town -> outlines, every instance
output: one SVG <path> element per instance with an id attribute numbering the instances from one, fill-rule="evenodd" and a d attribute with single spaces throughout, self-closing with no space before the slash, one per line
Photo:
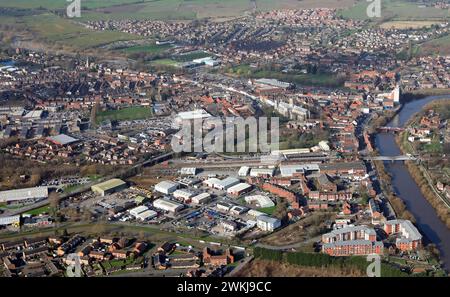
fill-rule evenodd
<path id="1" fill-rule="evenodd" d="M 172 22 L 157 20 L 89 20 L 82 25 L 93 31 L 117 31 L 155 40 L 153 46 L 160 48 L 159 55 L 146 54 L 136 58 L 152 67 L 135 67 L 111 62 L 94 55 L 71 55 L 33 50 L 18 46 L 3 52 L 7 56 L 0 65 L 0 142 L 2 170 L 0 177 L 0 275 L 11 277 L 62 276 L 177 276 L 200 277 L 244 276 L 247 268 L 273 256 L 276 250 L 289 254 L 325 255 L 330 258 L 381 255 L 386 273 L 394 271 L 393 275 L 444 276 L 448 263 L 439 258 L 439 248 L 431 242 L 408 207 L 390 184 L 395 177 L 385 171 L 398 164 L 421 168 L 436 196 L 431 204 L 445 227 L 449 227 L 450 187 L 448 156 L 450 130 L 448 108 L 436 107 L 430 109 L 404 128 L 387 124 L 403 109 L 408 97 L 434 90 L 450 89 L 450 55 L 415 56 L 414 47 L 449 34 L 449 21 L 436 22 L 429 26 L 404 28 L 367 26 L 367 21 L 341 18 L 334 8 L 273 10 L 226 21 Z M 199 135 L 203 136 L 217 127 L 217 119 L 232 122 L 240 119 L 279 118 L 279 142 L 269 152 L 253 151 L 174 151 L 173 144 L 185 144 L 192 135 L 179 136 L 181 123 L 201 121 Z M 386 153 L 378 148 L 378 133 L 403 143 L 400 153 Z M 117 42 L 102 48 L 108 50 L 141 46 L 140 41 Z M 242 128 L 247 141 L 252 135 L 251 126 Z M 235 146 L 236 138 L 225 144 Z M 444 165 L 438 167 L 435 157 Z"/>

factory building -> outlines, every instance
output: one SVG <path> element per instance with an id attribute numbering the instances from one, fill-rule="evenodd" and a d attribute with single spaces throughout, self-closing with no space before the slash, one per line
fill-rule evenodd
<path id="1" fill-rule="evenodd" d="M 182 209 L 184 206 L 181 204 L 168 199 L 158 199 L 153 202 L 153 206 L 158 209 L 160 209 L 164 211 L 175 213 Z"/>
<path id="2" fill-rule="evenodd" d="M 176 191 L 178 187 L 178 184 L 174 182 L 168 181 L 163 181 L 155 185 L 155 191 L 162 193 L 167 195 L 172 193 Z"/>
<path id="3" fill-rule="evenodd" d="M 236 197 L 248 192 L 252 189 L 252 185 L 246 184 L 248 183 L 240 183 L 238 184 L 233 186 L 227 189 L 227 194 L 231 195 Z"/>
<path id="4" fill-rule="evenodd" d="M 127 186 L 125 182 L 119 179 L 112 179 L 95 185 L 90 188 L 93 192 L 102 196 L 108 195 L 122 190 L 126 188 Z"/>
<path id="5" fill-rule="evenodd" d="M 12 190 L 4 191 L 0 192 L 0 203 L 17 204 L 21 203 L 23 204 L 27 203 L 31 203 L 48 198 L 48 187 L 35 187 L 33 188 L 28 188 Z"/>
<path id="6" fill-rule="evenodd" d="M 197 204 L 201 204 L 206 203 L 211 200 L 211 196 L 210 194 L 205 192 L 197 195 L 191 198 L 192 203 Z"/>
<path id="7" fill-rule="evenodd" d="M 265 215 L 262 215 L 257 217 L 257 227 L 264 231 L 268 231 L 272 232 L 273 231 L 281 226 L 281 221 L 278 219 L 270 217 Z"/>
<path id="8" fill-rule="evenodd" d="M 255 203 L 257 207 L 264 208 L 271 207 L 275 206 L 275 204 L 269 197 L 262 195 L 252 195 L 254 196 L 249 196 L 245 197 L 245 199 L 246 203 L 250 204 Z"/>

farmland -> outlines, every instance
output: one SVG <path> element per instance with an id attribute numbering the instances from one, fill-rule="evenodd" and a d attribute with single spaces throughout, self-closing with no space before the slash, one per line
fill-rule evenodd
<path id="1" fill-rule="evenodd" d="M 418 3 L 414 3 L 403 0 L 382 0 L 381 17 L 383 19 L 406 20 L 434 20 L 448 18 L 449 15 L 447 10 L 430 7 L 421 7 Z M 366 11 L 368 4 L 368 2 L 364 0 L 360 0 L 353 6 L 349 9 L 342 9 L 339 14 L 344 18 L 353 19 L 358 19 L 363 20 L 368 18 Z M 375 21 L 379 20 L 377 17 Z"/>

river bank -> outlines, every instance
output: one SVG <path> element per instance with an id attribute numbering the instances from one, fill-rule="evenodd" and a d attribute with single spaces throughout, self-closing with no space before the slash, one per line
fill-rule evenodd
<path id="1" fill-rule="evenodd" d="M 435 209 L 438 216 L 446 226 L 450 229 L 450 210 L 449 203 L 445 201 L 443 197 L 441 197 L 434 185 L 436 182 L 432 180 L 427 179 L 425 175 L 427 170 L 420 164 L 414 162 L 408 161 L 404 163 L 410 174 L 417 184 L 421 190 L 422 194 L 433 207 Z M 411 145 L 407 140 L 409 133 L 408 131 L 404 131 L 396 137 L 396 142 L 400 149 L 403 154 L 416 154 Z M 430 107 L 430 103 L 423 107 L 422 111 Z M 414 120 L 417 115 L 415 115 L 407 122 L 410 123 Z"/>
<path id="2" fill-rule="evenodd" d="M 422 193 L 419 187 L 408 170 L 405 164 L 398 162 L 384 162 L 385 172 L 392 178 L 389 185 L 393 190 L 396 196 L 400 197 L 405 204 L 407 209 L 415 218 L 417 227 L 427 240 L 425 243 L 431 243 L 435 244 L 439 251 L 441 260 L 444 268 L 448 271 L 450 270 L 450 231 L 438 216 L 435 210 Z M 425 98 L 404 103 L 403 109 L 388 122 L 387 126 L 392 127 L 403 127 L 412 116 L 422 109 L 424 105 L 435 100 L 448 98 L 448 96 L 431 96 Z M 388 156 L 397 156 L 403 154 L 396 142 L 395 135 L 388 133 L 376 133 L 374 141 L 374 147 L 381 155 Z"/>

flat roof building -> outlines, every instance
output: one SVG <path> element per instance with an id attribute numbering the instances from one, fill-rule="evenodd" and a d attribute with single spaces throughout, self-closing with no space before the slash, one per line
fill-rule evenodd
<path id="1" fill-rule="evenodd" d="M 272 232 L 273 231 L 281 226 L 281 221 L 278 219 L 264 215 L 262 215 L 257 217 L 257 227 L 264 231 L 268 231 Z"/>
<path id="2" fill-rule="evenodd" d="M 158 209 L 162 209 L 161 210 L 170 212 L 175 213 L 182 209 L 184 206 L 181 204 L 168 199 L 158 199 L 153 202 L 153 206 Z"/>
<path id="3" fill-rule="evenodd" d="M 252 195 L 254 196 L 249 196 L 245 197 L 245 199 L 246 203 L 250 204 L 252 203 L 256 203 L 256 206 L 262 208 L 272 207 L 275 206 L 275 203 L 268 197 L 264 195 Z"/>
<path id="4" fill-rule="evenodd" d="M 29 188 L 19 189 L 4 191 L 0 192 L 0 203 L 29 203 L 48 198 L 48 187 L 35 187 L 33 188 Z"/>
<path id="5" fill-rule="evenodd" d="M 281 176 L 284 177 L 292 177 L 296 175 L 302 174 L 303 175 L 312 173 L 316 173 L 320 172 L 319 166 L 316 164 L 305 164 L 287 165 L 282 164 L 280 167 Z"/>
<path id="6" fill-rule="evenodd" d="M 63 146 L 75 143 L 79 141 L 79 140 L 64 134 L 53 136 L 46 139 L 56 144 L 62 146 Z"/>
<path id="7" fill-rule="evenodd" d="M 178 187 L 178 184 L 174 182 L 168 181 L 163 181 L 155 185 L 155 191 L 157 191 L 159 192 L 167 195 L 172 193 L 176 191 Z"/>
<path id="8" fill-rule="evenodd" d="M 135 217 L 138 219 L 142 221 L 150 220 L 151 219 L 157 217 L 157 212 L 156 212 L 152 210 L 147 210 L 145 211 L 140 213 Z"/>
<path id="9" fill-rule="evenodd" d="M 192 203 L 196 204 L 200 204 L 205 203 L 211 200 L 211 196 L 210 194 L 205 192 L 197 195 L 191 198 L 192 202 Z"/>
<path id="10" fill-rule="evenodd" d="M 252 185 L 245 183 L 239 183 L 227 189 L 227 194 L 234 196 L 238 196 L 251 190 L 252 189 Z"/>
<path id="11" fill-rule="evenodd" d="M 95 185 L 90 188 L 93 192 L 98 194 L 102 196 L 108 195 L 122 190 L 126 188 L 127 187 L 126 183 L 122 180 L 118 179 L 112 179 Z"/>

